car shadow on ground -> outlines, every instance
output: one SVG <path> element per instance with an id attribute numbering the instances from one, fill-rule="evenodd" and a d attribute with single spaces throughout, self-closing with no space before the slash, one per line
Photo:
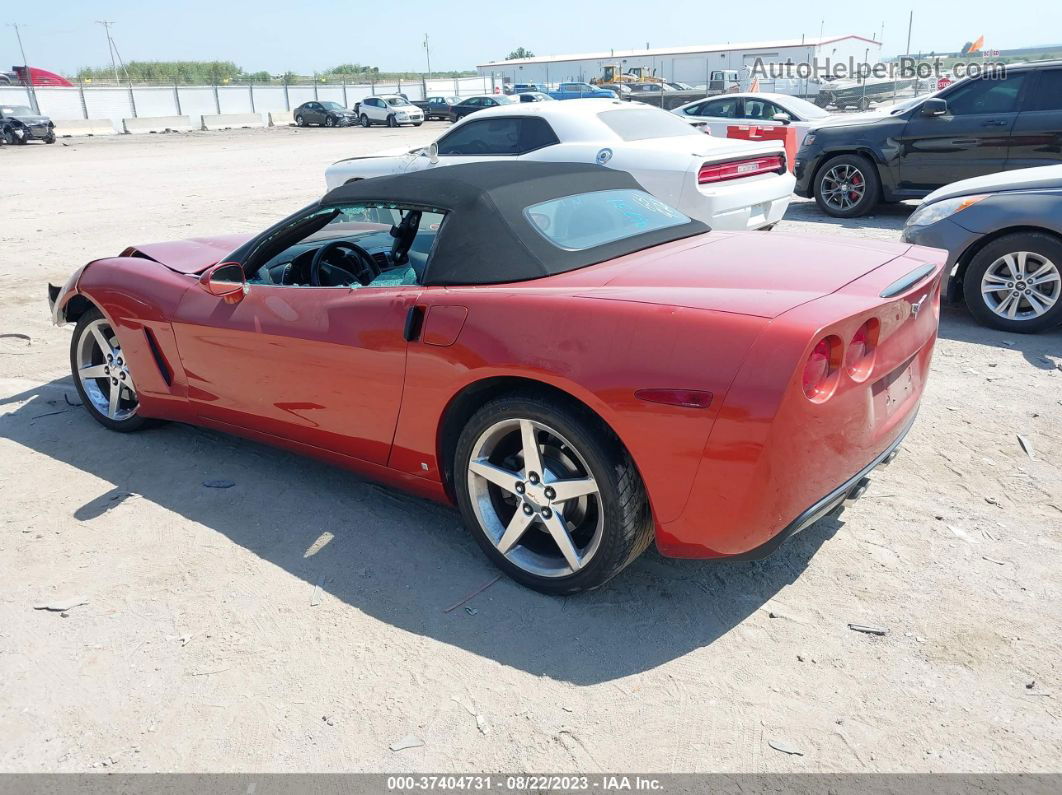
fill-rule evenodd
<path id="1" fill-rule="evenodd" d="M 0 401 L 0 405 L 22 404 L 0 419 L 0 436 L 114 485 L 70 508 L 71 521 L 85 522 L 120 508 L 125 500 L 141 497 L 214 531 L 307 583 L 307 601 L 315 585 L 357 610 L 397 628 L 455 646 L 515 668 L 580 685 L 599 683 L 646 671 L 719 640 L 799 576 L 822 544 L 844 525 L 839 519 L 826 518 L 792 539 L 766 561 L 731 563 L 665 560 L 652 549 L 611 582 L 596 592 L 564 598 L 548 597 L 523 588 L 503 578 L 464 605 L 459 602 L 498 575 L 463 527 L 456 511 L 377 486 L 327 464 L 215 432 L 172 423 L 134 434 L 117 434 L 101 428 L 81 408 L 68 405 L 78 398 L 69 379 L 60 379 Z M 237 484 L 229 489 L 204 488 L 204 480 L 228 478 Z M 185 573 L 191 583 L 201 576 L 194 568 Z M 101 546 L 122 542 L 100 536 Z M 321 547 L 323 533 L 335 536 Z M 190 597 L 207 587 L 187 589 Z"/>
<path id="2" fill-rule="evenodd" d="M 941 338 L 1002 349 L 1019 351 L 1030 365 L 1040 370 L 1054 370 L 1062 359 L 1062 326 L 1035 334 L 1026 334 L 1001 331 L 978 324 L 963 305 L 942 306 L 939 334 Z"/>

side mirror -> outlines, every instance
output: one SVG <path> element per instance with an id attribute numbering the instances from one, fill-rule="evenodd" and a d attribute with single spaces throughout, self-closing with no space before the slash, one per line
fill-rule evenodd
<path id="1" fill-rule="evenodd" d="M 929 98 L 923 104 L 921 110 L 921 115 L 926 116 L 939 116 L 946 115 L 948 111 L 948 106 L 946 100 L 939 98 Z"/>
<path id="2" fill-rule="evenodd" d="M 228 262 L 215 265 L 207 269 L 200 277 L 199 284 L 206 292 L 218 297 L 229 299 L 233 302 L 238 302 L 248 290 L 242 267 L 239 263 Z"/>
<path id="3" fill-rule="evenodd" d="M 438 144 L 434 141 L 428 148 L 427 152 L 429 160 L 432 164 L 437 164 L 439 160 Z"/>
<path id="4" fill-rule="evenodd" d="M 772 120 L 780 123 L 784 125 L 789 124 L 792 120 L 791 116 L 787 113 L 781 112 L 773 115 Z"/>

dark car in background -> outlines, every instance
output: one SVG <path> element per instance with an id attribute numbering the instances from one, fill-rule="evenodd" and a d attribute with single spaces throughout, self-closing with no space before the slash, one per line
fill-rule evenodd
<path id="1" fill-rule="evenodd" d="M 461 102 L 460 98 L 455 96 L 448 96 L 436 95 L 428 97 L 426 100 L 417 100 L 413 101 L 414 105 L 423 111 L 425 120 L 429 121 L 435 119 L 451 120 L 454 118 L 452 108 Z"/>
<path id="2" fill-rule="evenodd" d="M 512 96 L 501 94 L 494 95 L 482 95 L 469 97 L 451 108 L 453 120 L 457 121 L 472 113 L 486 108 L 513 103 L 519 101 Z"/>
<path id="3" fill-rule="evenodd" d="M 293 113 L 296 124 L 301 127 L 313 125 L 332 127 L 351 126 L 357 122 L 357 114 L 343 107 L 340 103 L 332 101 L 310 101 L 298 106 Z"/>
<path id="4" fill-rule="evenodd" d="M 1011 332 L 1037 332 L 1062 324 L 1062 164 L 1004 172 L 957 182 L 932 193 L 908 219 L 902 235 L 905 242 L 946 249 L 951 276 L 948 295 L 953 301 L 961 297 L 974 317 L 984 325 Z"/>
<path id="5" fill-rule="evenodd" d="M 841 116 L 815 127 L 806 136 L 795 160 L 796 194 L 815 198 L 822 211 L 837 217 L 849 218 L 868 214 L 878 203 L 923 198 L 936 189 L 956 181 L 1007 170 L 1051 164 L 1062 161 L 1062 60 L 1006 67 L 1005 73 L 969 78 L 949 86 L 931 96 L 908 102 L 888 112 Z"/>
<path id="6" fill-rule="evenodd" d="M 56 139 L 53 121 L 48 117 L 35 113 L 30 107 L 21 105 L 1 104 L 0 109 L 0 138 L 4 144 L 24 144 L 34 140 L 40 140 L 49 144 L 54 143 Z"/>

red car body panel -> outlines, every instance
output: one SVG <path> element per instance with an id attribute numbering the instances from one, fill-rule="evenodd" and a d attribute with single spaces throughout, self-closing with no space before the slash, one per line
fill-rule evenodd
<path id="1" fill-rule="evenodd" d="M 943 252 L 896 244 L 830 244 L 773 233 L 708 234 L 659 246 L 585 268 L 524 283 L 466 287 L 301 288 L 253 285 L 237 300 L 218 298 L 199 288 L 194 274 L 215 263 L 248 238 L 239 236 L 133 247 L 124 256 L 90 263 L 59 293 L 59 317 L 74 295 L 88 298 L 108 316 L 136 373 L 141 414 L 207 425 L 321 457 L 379 480 L 437 500 L 451 500 L 445 481 L 449 464 L 441 459 L 441 423 L 459 395 L 490 378 L 520 378 L 562 390 L 597 413 L 627 447 L 646 485 L 663 554 L 686 557 L 739 556 L 765 544 L 816 502 L 872 462 L 904 433 L 918 407 L 936 335 Z M 859 383 L 841 372 L 833 396 L 819 404 L 806 399 L 800 378 L 810 351 L 825 334 L 835 334 L 845 345 L 868 317 L 880 323 L 874 366 Z M 712 393 L 707 409 L 640 401 L 634 392 L 649 389 L 687 389 Z M 882 300 L 883 289 L 928 262 L 934 272 L 906 291 Z M 418 338 L 408 344 L 402 335 L 407 312 L 416 305 L 425 318 Z M 932 311 L 911 310 L 927 295 Z"/>

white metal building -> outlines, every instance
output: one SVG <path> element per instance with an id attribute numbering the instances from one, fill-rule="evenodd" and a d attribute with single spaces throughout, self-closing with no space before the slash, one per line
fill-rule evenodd
<path id="1" fill-rule="evenodd" d="M 832 62 L 879 63 L 881 43 L 861 36 L 849 35 L 774 41 L 735 43 L 638 50 L 618 50 L 584 54 L 545 56 L 492 62 L 476 66 L 479 74 L 493 77 L 497 82 L 530 83 L 556 83 L 564 81 L 587 81 L 602 74 L 605 65 L 618 65 L 624 73 L 632 67 L 641 67 L 666 80 L 684 82 L 696 86 L 705 86 L 714 70 L 734 70 L 747 75 L 758 57 L 766 64 L 810 63 L 814 60 L 821 64 L 828 58 Z M 802 93 L 791 87 L 763 85 L 761 80 L 762 91 L 776 90 L 786 93 Z"/>

